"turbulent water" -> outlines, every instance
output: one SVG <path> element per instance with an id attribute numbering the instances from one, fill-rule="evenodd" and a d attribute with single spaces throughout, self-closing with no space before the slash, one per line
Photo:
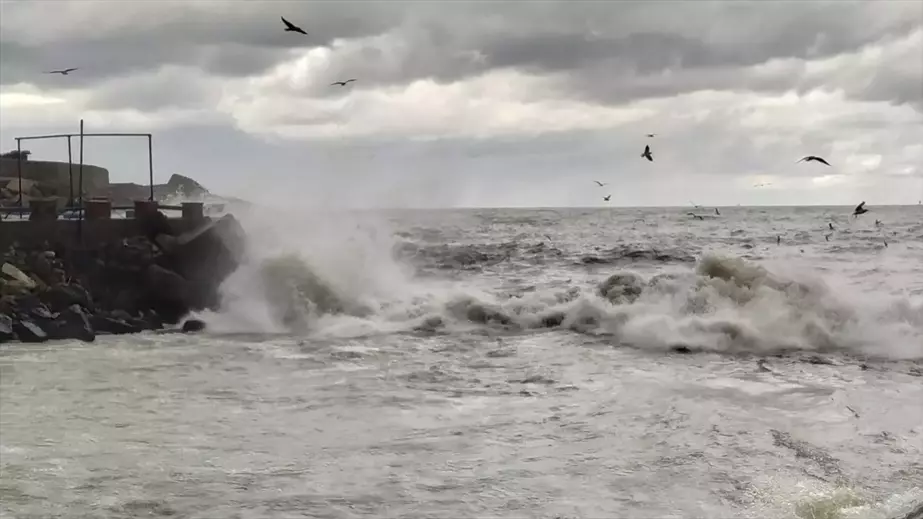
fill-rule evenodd
<path id="1" fill-rule="evenodd" d="M 923 206 L 876 208 L 856 220 L 842 207 L 691 209 L 638 209 L 483 210 L 297 214 L 257 210 L 241 217 L 252 239 L 249 261 L 225 283 L 225 310 L 200 316 L 211 325 L 206 335 L 151 334 L 127 338 L 101 338 L 94 344 L 10 345 L 0 351 L 0 517 L 381 518 L 604 518 L 889 518 L 907 514 L 923 497 Z"/>

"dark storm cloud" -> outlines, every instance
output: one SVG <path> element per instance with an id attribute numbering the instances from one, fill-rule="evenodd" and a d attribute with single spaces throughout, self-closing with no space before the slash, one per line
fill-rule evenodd
<path id="1" fill-rule="evenodd" d="M 57 87 L 60 77 L 41 75 L 40 71 L 67 66 L 79 66 L 82 73 L 68 77 L 70 86 L 86 86 L 114 77 L 168 65 L 186 65 L 199 67 L 213 74 L 235 76 L 257 74 L 287 58 L 292 49 L 330 44 L 334 38 L 356 38 L 384 32 L 399 22 L 401 12 L 380 4 L 365 4 L 360 8 L 336 8 L 330 3 L 239 2 L 119 2 L 117 12 L 121 23 L 105 23 L 114 4 L 110 2 L 61 2 L 51 4 L 35 2 L 4 2 L 0 8 L 0 47 L 3 57 L 0 79 L 4 85 L 26 81 L 53 88 Z M 48 5 L 64 6 L 94 20 L 83 27 L 67 24 L 68 9 L 47 9 Z M 282 15 L 304 28 L 309 36 L 283 32 Z"/>
<path id="2" fill-rule="evenodd" d="M 923 2 L 903 1 L 857 2 L 848 1 L 776 2 L 577 2 L 560 0 L 525 4 L 521 2 L 207 2 L 124 2 L 115 11 L 111 2 L 56 2 L 57 10 L 39 2 L 4 2 L 0 19 L 0 83 L 27 81 L 52 89 L 64 84 L 78 88 L 168 65 L 189 65 L 214 75 L 235 77 L 259 74 L 286 59 L 298 48 L 333 44 L 339 38 L 346 43 L 334 46 L 331 64 L 314 72 L 315 83 L 304 94 L 335 95 L 326 85 L 345 76 L 361 78 L 363 87 L 402 84 L 425 77 L 445 82 L 461 79 L 492 69 L 505 68 L 566 75 L 569 93 L 606 104 L 646 97 L 668 96 L 703 89 L 749 89 L 775 92 L 823 87 L 824 78 L 801 79 L 797 69 L 755 76 L 741 71 L 774 59 L 823 59 L 858 50 L 889 37 L 898 37 L 923 27 Z M 919 104 L 919 73 L 903 74 L 895 70 L 923 68 L 923 57 L 882 69 L 862 88 L 839 85 L 855 97 Z M 76 65 L 82 70 L 67 78 L 40 74 L 40 70 Z M 306 29 L 310 36 L 282 32 L 280 14 Z M 88 18 L 94 23 L 76 23 Z"/>

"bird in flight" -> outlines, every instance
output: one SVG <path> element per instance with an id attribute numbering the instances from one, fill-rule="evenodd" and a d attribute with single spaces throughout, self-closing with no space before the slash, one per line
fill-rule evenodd
<path id="1" fill-rule="evenodd" d="M 756 184 L 753 186 L 758 188 L 761 187 L 769 186 L 773 184 L 771 183 L 761 183 L 760 184 Z"/>
<path id="2" fill-rule="evenodd" d="M 653 160 L 649 145 L 646 145 L 644 151 L 641 155 L 641 157 L 646 158 L 650 161 L 653 162 Z"/>
<path id="3" fill-rule="evenodd" d="M 816 161 L 824 164 L 828 166 L 830 166 L 830 164 L 824 159 L 820 157 L 816 156 L 807 156 L 797 161 L 799 162 L 806 161 L 804 162 Z"/>
<path id="4" fill-rule="evenodd" d="M 717 216 L 720 216 L 721 214 L 718 209 L 719 208 L 715 208 L 715 212 Z"/>
<path id="5" fill-rule="evenodd" d="M 353 79 L 349 79 L 345 81 L 338 81 L 331 83 L 331 86 L 337 85 L 342 86 L 344 86 L 351 82 L 357 81 L 354 77 Z"/>
<path id="6" fill-rule="evenodd" d="M 599 180 L 594 180 L 594 182 L 598 184 L 601 188 L 602 187 L 606 185 L 607 185 L 607 183 L 603 183 L 598 181 Z"/>
<path id="7" fill-rule="evenodd" d="M 855 217 L 859 217 L 858 216 L 867 212 L 868 212 L 868 210 L 864 208 L 864 206 L 866 202 L 862 201 L 854 210 L 853 214 L 851 214 Z"/>
<path id="8" fill-rule="evenodd" d="M 825 236 L 825 240 L 829 242 L 830 238 L 832 234 L 826 234 Z"/>
<path id="9" fill-rule="evenodd" d="M 653 138 L 656 134 L 650 133 L 652 134 L 647 134 L 645 135 L 649 138 Z"/>
<path id="10" fill-rule="evenodd" d="M 695 214 L 695 213 L 690 212 L 686 214 L 690 216 L 697 220 L 704 220 L 704 217 L 700 215 Z"/>
<path id="11" fill-rule="evenodd" d="M 831 231 L 835 230 L 834 225 L 832 223 L 828 222 L 828 226 Z"/>
<path id="12" fill-rule="evenodd" d="M 67 68 L 67 69 L 48 71 L 44 73 L 51 74 L 56 74 L 67 75 L 71 72 L 78 70 L 78 68 L 74 67 L 76 68 Z"/>
<path id="13" fill-rule="evenodd" d="M 610 200 L 611 196 L 612 195 L 608 195 L 604 197 L 603 196 L 603 200 L 608 202 Z"/>
<path id="14" fill-rule="evenodd" d="M 283 17 L 281 17 L 282 22 L 284 23 L 286 27 L 284 30 L 286 32 L 295 32 L 307 35 L 307 34 L 304 30 L 288 21 Z"/>

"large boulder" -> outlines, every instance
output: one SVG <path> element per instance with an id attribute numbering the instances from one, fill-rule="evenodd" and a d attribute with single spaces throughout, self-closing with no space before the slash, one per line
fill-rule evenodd
<path id="1" fill-rule="evenodd" d="M 96 314 L 91 317 L 90 321 L 93 328 L 97 333 L 117 335 L 122 334 L 127 334 L 136 333 L 144 330 L 145 326 L 132 319 L 126 320 L 118 318 L 113 315 Z"/>
<path id="2" fill-rule="evenodd" d="M 52 312 L 60 312 L 75 304 L 92 311 L 93 307 L 92 301 L 88 292 L 81 286 L 74 283 L 63 284 L 52 287 L 42 292 L 38 295 L 40 301 L 46 305 Z"/>
<path id="3" fill-rule="evenodd" d="M 84 310 L 78 305 L 73 305 L 56 316 L 47 327 L 49 338 L 58 340 L 71 339 L 75 339 L 87 342 L 91 342 L 95 340 L 96 335 L 90 321 L 90 318 Z"/>
<path id="4" fill-rule="evenodd" d="M 158 265 L 150 265 L 145 274 L 145 281 L 149 305 L 166 322 L 175 323 L 190 311 L 193 297 L 192 287 L 188 280 L 179 274 Z"/>
<path id="5" fill-rule="evenodd" d="M 39 343 L 47 341 L 49 338 L 47 333 L 39 326 L 35 323 L 27 319 L 21 318 L 13 321 L 13 331 L 18 339 L 22 342 L 27 343 Z"/>
<path id="6" fill-rule="evenodd" d="M 194 288 L 191 294 L 192 298 L 189 302 L 193 309 L 213 308 L 219 302 L 218 289 L 222 282 L 238 267 L 244 246 L 244 232 L 238 221 L 231 215 L 226 215 L 220 219 L 208 222 L 197 229 L 177 236 L 171 243 L 169 252 L 164 255 L 163 262 L 187 279 Z"/>

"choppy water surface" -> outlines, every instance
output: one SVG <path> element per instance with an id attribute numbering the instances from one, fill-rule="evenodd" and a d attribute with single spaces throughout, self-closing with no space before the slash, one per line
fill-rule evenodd
<path id="1" fill-rule="evenodd" d="M 200 518 L 379 517 L 532 517 L 889 518 L 908 512 L 923 495 L 923 207 L 879 208 L 855 221 L 846 217 L 850 208 L 731 208 L 695 210 L 708 218 L 693 221 L 685 209 L 423 211 L 301 216 L 293 220 L 258 213 L 243 217 L 253 236 L 253 258 L 226 283 L 227 310 L 206 316 L 212 331 L 205 336 L 151 335 L 76 343 L 7 346 L 0 350 L 0 509 L 2 517 L 179 517 Z"/>

